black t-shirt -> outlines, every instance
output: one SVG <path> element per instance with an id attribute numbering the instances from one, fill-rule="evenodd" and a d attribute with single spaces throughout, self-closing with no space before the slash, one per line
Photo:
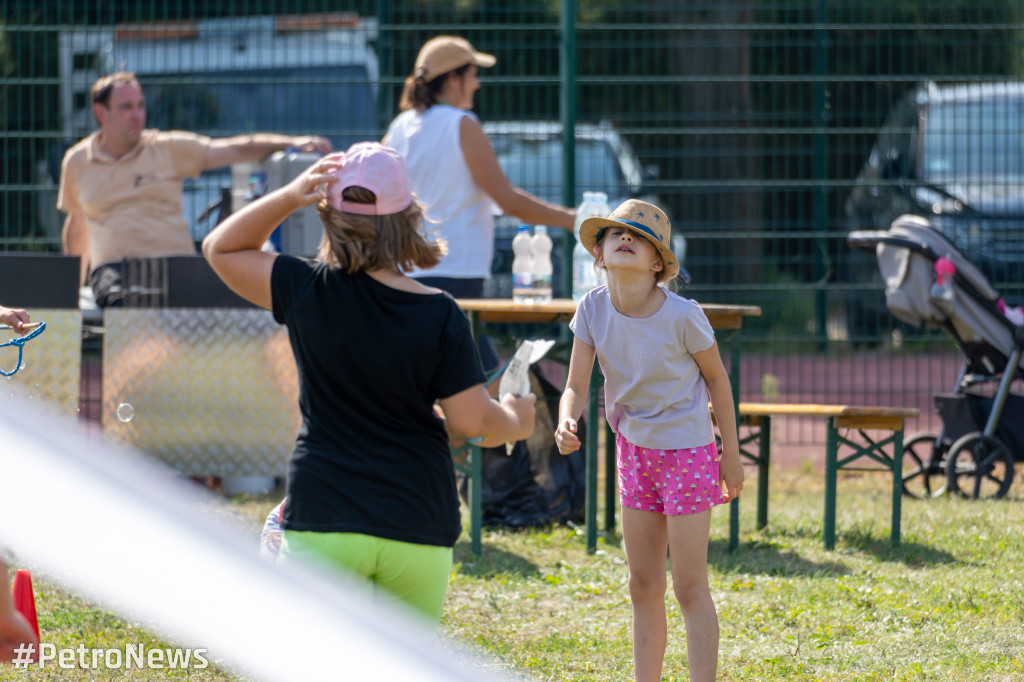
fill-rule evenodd
<path id="1" fill-rule="evenodd" d="M 313 261 L 280 254 L 275 260 L 271 280 L 274 319 L 287 326 L 297 366 L 302 425 L 289 466 L 287 500 L 282 517 L 285 530 L 358 533 L 418 544 L 453 546 L 461 530 L 459 503 L 448 440 L 443 423 L 433 413 L 434 400 L 448 397 L 485 380 L 466 316 L 448 294 L 417 294 L 393 289 L 362 273 L 354 274 Z"/>

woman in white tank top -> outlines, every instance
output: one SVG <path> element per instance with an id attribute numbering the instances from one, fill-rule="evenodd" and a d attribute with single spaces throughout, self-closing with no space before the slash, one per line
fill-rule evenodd
<path id="1" fill-rule="evenodd" d="M 472 109 L 474 93 L 479 89 L 478 68 L 494 66 L 494 56 L 478 52 L 463 38 L 439 35 L 424 44 L 419 53 L 413 73 L 407 77 L 400 104 L 401 112 L 392 122 L 382 142 L 405 155 L 414 192 L 431 222 L 425 228 L 447 242 L 448 253 L 436 268 L 411 272 L 411 276 L 463 298 L 481 298 L 484 279 L 490 277 L 494 238 L 493 215 L 501 211 L 525 222 L 572 230 L 576 211 L 548 203 L 511 185 L 501 169 L 492 147 Z"/>

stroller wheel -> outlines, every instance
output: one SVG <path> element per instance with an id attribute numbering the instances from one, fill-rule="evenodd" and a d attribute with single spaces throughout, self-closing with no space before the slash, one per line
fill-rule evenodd
<path id="1" fill-rule="evenodd" d="M 1007 493 L 1012 483 L 1014 472 L 1014 456 L 1001 440 L 977 432 L 964 435 L 953 444 L 947 457 L 945 467 L 948 489 L 969 499 L 990 498 L 1001 498 Z"/>
<path id="2" fill-rule="evenodd" d="M 902 464 L 903 470 L 902 483 L 904 495 L 920 499 L 927 499 L 944 495 L 947 489 L 944 458 L 945 452 L 943 447 L 939 444 L 937 435 L 930 433 L 919 433 L 912 436 L 904 443 Z"/>

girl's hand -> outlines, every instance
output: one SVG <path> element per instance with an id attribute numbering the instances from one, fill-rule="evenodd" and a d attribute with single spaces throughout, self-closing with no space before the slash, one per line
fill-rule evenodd
<path id="1" fill-rule="evenodd" d="M 288 195 L 301 207 L 312 205 L 324 196 L 326 189 L 320 188 L 336 181 L 337 177 L 332 174 L 343 166 L 338 158 L 325 157 L 315 163 L 296 177 L 286 188 Z"/>
<path id="2" fill-rule="evenodd" d="M 505 410 L 515 415 L 519 428 L 516 440 L 523 440 L 530 437 L 533 433 L 536 413 L 536 394 L 528 393 L 522 396 L 516 396 L 510 393 L 503 396 L 499 402 Z"/>
<path id="3" fill-rule="evenodd" d="M 554 435 L 560 454 L 564 455 L 568 455 L 579 449 L 581 443 L 577 435 L 578 425 L 576 420 L 567 417 L 560 420 Z"/>
<path id="4" fill-rule="evenodd" d="M 745 474 L 738 453 L 726 453 L 722 458 L 720 462 L 720 485 L 723 491 L 724 498 L 727 502 L 737 498 L 742 490 Z"/>
<path id="5" fill-rule="evenodd" d="M 23 336 L 30 330 L 23 327 L 31 320 L 29 315 L 24 309 L 10 309 L 0 305 L 0 324 L 6 324 L 10 326 L 13 331 L 22 336 Z"/>

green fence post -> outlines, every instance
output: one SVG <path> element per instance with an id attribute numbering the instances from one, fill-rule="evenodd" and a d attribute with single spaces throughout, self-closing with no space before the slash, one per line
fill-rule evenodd
<path id="1" fill-rule="evenodd" d="M 561 26 L 560 45 L 560 111 L 562 127 L 563 148 L 562 169 L 562 203 L 568 207 L 575 206 L 576 187 L 575 144 L 575 128 L 577 112 L 576 73 L 577 69 L 575 24 L 576 4 L 575 0 L 563 0 L 561 4 L 560 22 Z M 560 283 L 563 296 L 567 297 L 571 296 L 572 286 L 572 259 L 575 239 L 563 233 L 562 242 Z M 566 329 L 562 340 L 568 340 L 571 336 Z"/>
<path id="2" fill-rule="evenodd" d="M 822 235 L 816 238 L 818 246 L 815 255 L 817 276 L 822 278 L 827 271 L 826 257 L 827 249 L 827 209 L 825 195 L 825 188 L 827 172 L 827 142 L 826 137 L 827 115 L 826 99 L 827 57 L 826 32 L 823 26 L 826 19 L 827 0 L 819 0 L 814 38 L 813 64 L 814 74 L 814 107 L 815 111 L 814 128 L 814 155 L 813 170 L 816 187 L 813 199 L 814 231 Z M 823 352 L 827 350 L 827 300 L 825 288 L 819 285 L 815 292 L 815 317 L 819 342 L 819 349 Z"/>
<path id="3" fill-rule="evenodd" d="M 377 5 L 378 29 L 377 43 L 378 65 L 378 114 L 381 130 L 386 130 L 391 119 L 395 114 L 397 110 L 395 106 L 393 88 L 389 82 L 393 69 L 393 42 L 389 28 L 390 0 L 378 0 Z"/>

